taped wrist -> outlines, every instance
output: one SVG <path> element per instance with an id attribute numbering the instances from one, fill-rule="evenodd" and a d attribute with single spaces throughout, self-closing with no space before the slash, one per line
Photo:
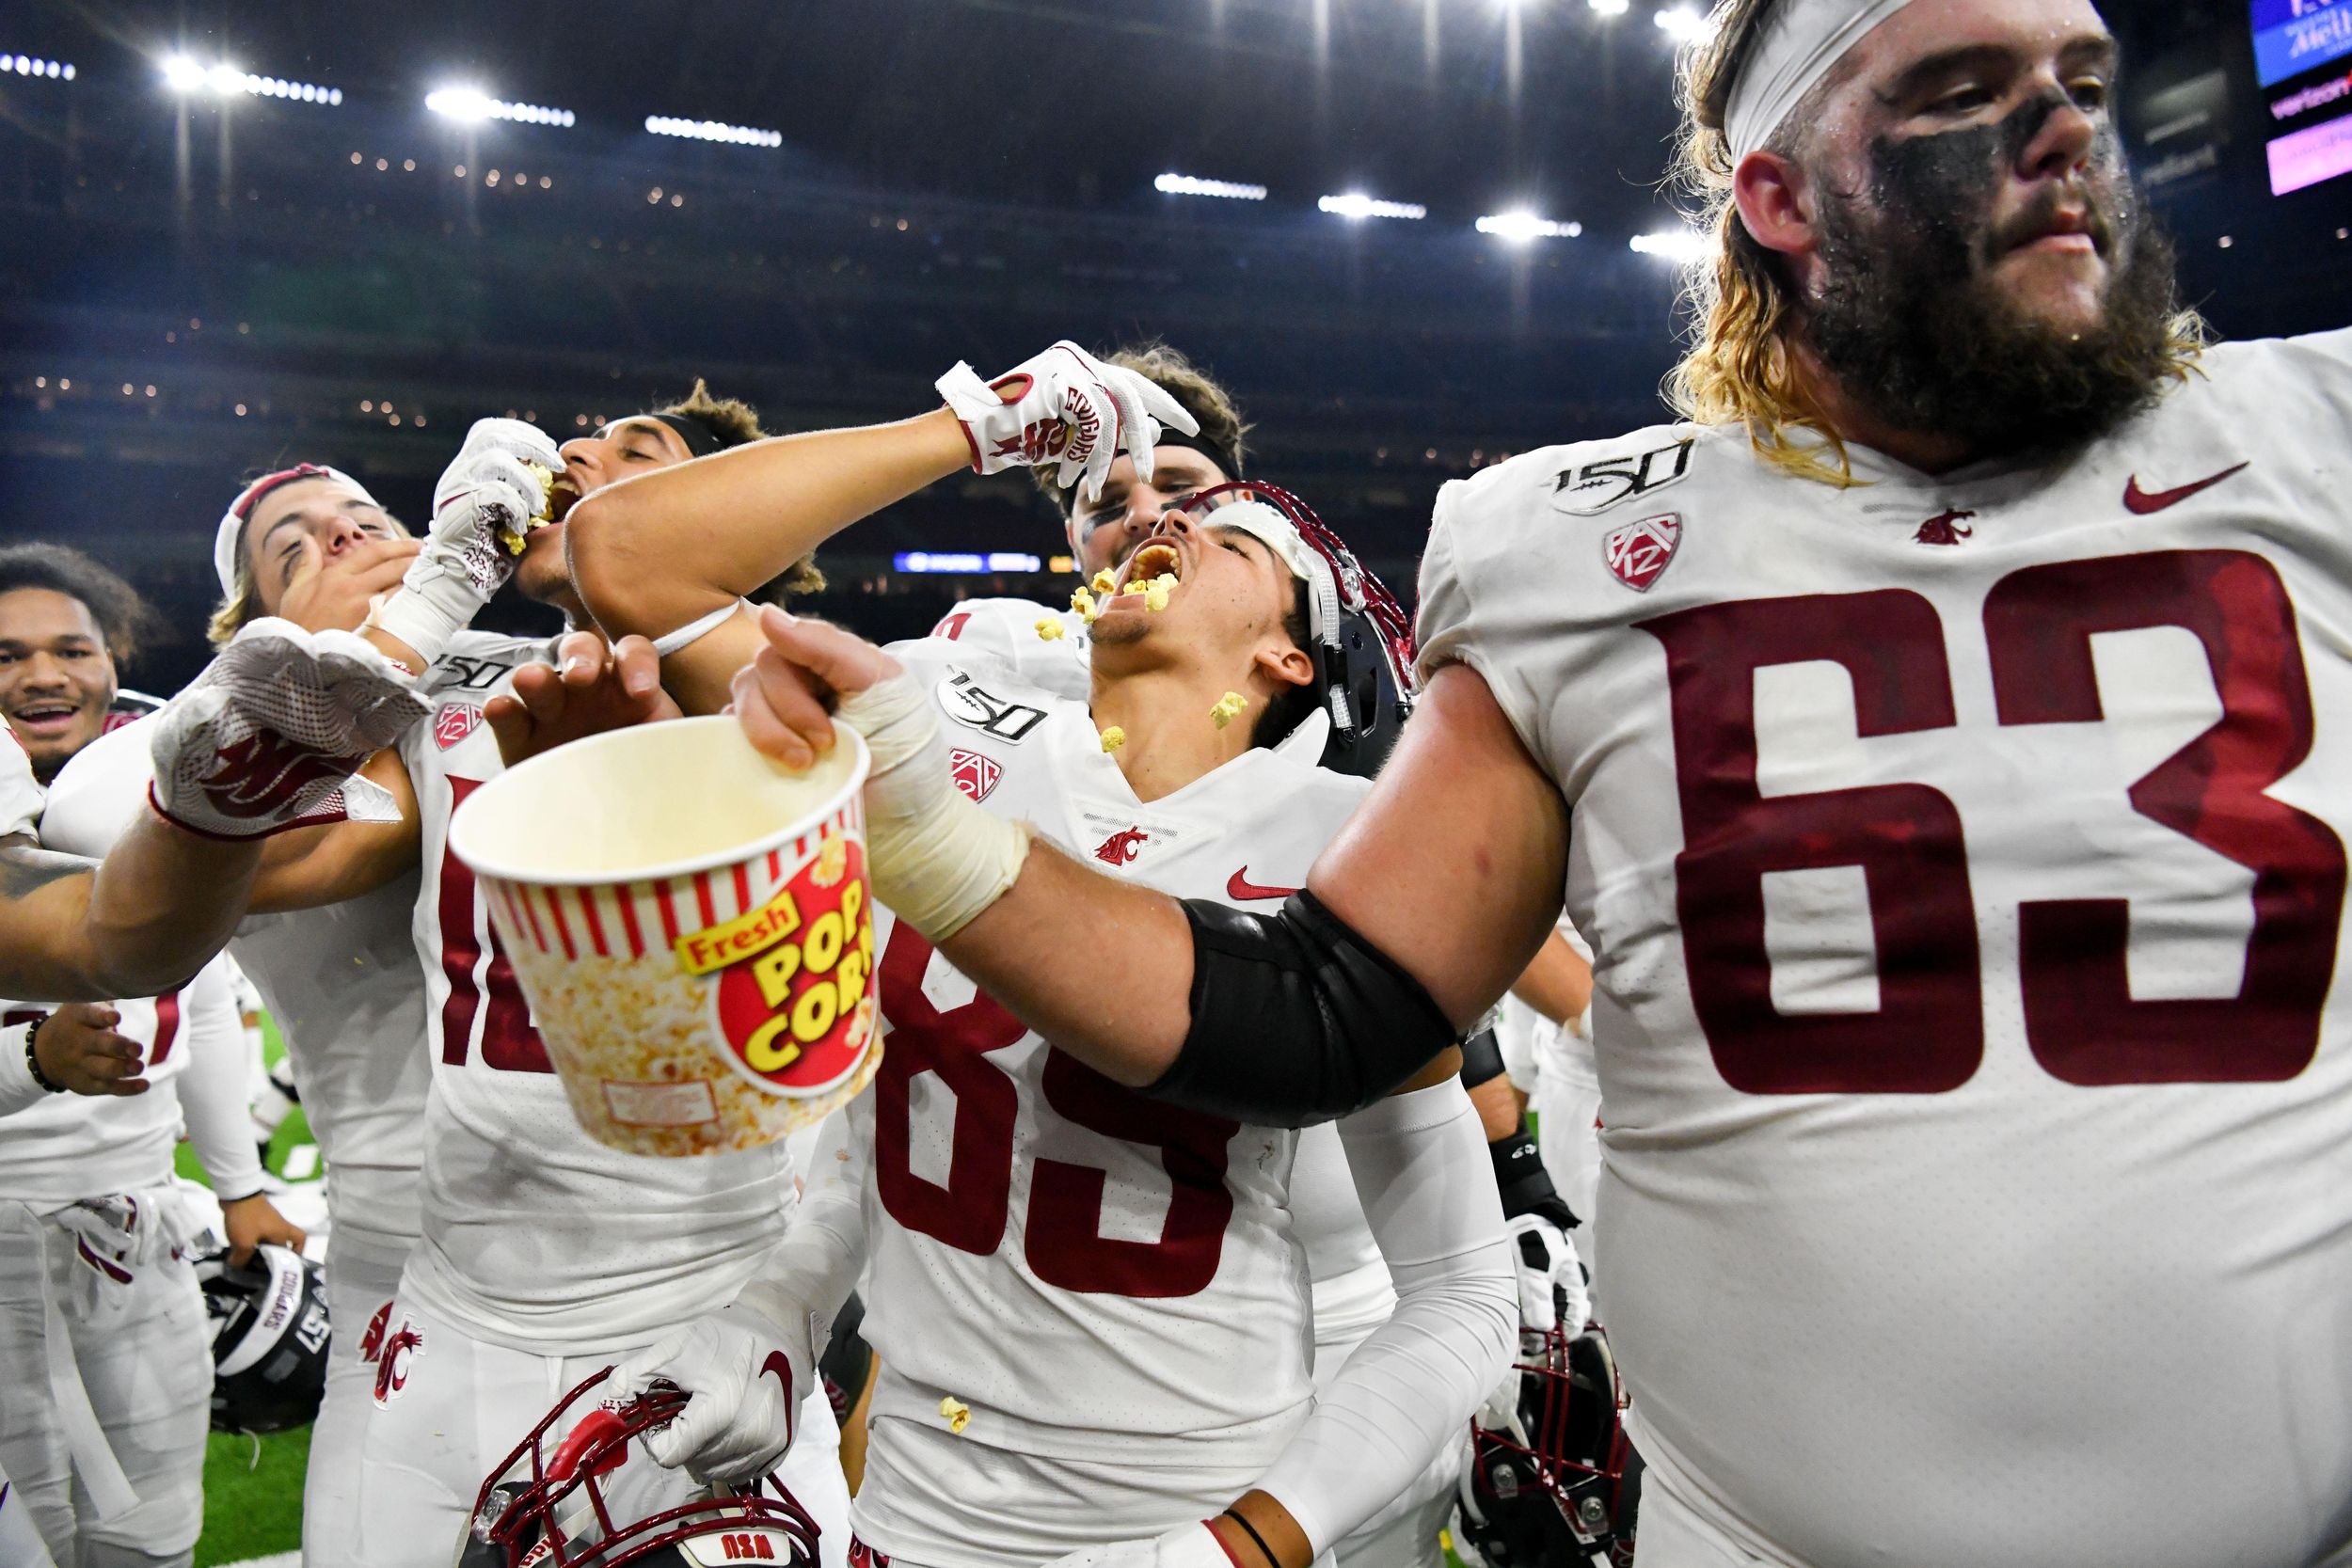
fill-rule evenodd
<path id="1" fill-rule="evenodd" d="M 373 608 L 362 626 L 383 631 L 417 652 L 426 669 L 436 662 L 457 634 L 467 626 L 485 603 L 463 575 L 432 568 L 421 556 L 400 586 Z"/>
<path id="2" fill-rule="evenodd" d="M 1487 1145 L 1506 1220 L 1531 1214 L 1547 1219 L 1564 1230 L 1577 1227 L 1581 1222 L 1557 1192 L 1553 1180 L 1541 1159 L 1536 1143 L 1522 1119 L 1518 1132 Z"/>
<path id="3" fill-rule="evenodd" d="M 1195 947 L 1190 1030 L 1172 1068 L 1146 1092 L 1167 1102 L 1259 1125 L 1303 1126 L 1354 1113 L 1386 1097 L 1460 1037 L 1420 983 L 1305 891 L 1291 895 L 1276 917 L 1251 915 L 1207 900 L 1184 903 Z"/>

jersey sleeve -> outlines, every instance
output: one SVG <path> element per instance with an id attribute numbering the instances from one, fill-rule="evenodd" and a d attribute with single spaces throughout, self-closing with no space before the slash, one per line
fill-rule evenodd
<path id="1" fill-rule="evenodd" d="M 35 779 L 27 753 L 6 724 L 0 724 L 0 732 L 6 732 L 6 741 L 0 741 L 0 837 L 35 833 L 43 811 L 43 791 Z"/>
<path id="2" fill-rule="evenodd" d="M 249 1196 L 262 1189 L 262 1174 L 249 1117 L 251 1053 L 223 958 L 215 957 L 180 994 L 187 1062 L 176 1082 L 189 1139 L 215 1190 L 226 1199 Z"/>
<path id="3" fill-rule="evenodd" d="M 1532 627 L 1513 626 L 1510 612 L 1522 607 L 1482 569 L 1496 552 L 1486 534 L 1498 518 L 1466 519 L 1474 503 L 1470 482 L 1450 482 L 1440 490 L 1421 572 L 1416 639 L 1419 650 L 1416 672 L 1423 685 L 1444 665 L 1461 663 L 1480 673 L 1525 748 L 1542 764 L 1548 755 L 1539 728 L 1544 707 L 1526 682 L 1522 660 L 1514 655 L 1530 647 Z"/>
<path id="4" fill-rule="evenodd" d="M 105 734 L 82 750 L 58 774 L 49 793 L 40 831 L 46 848 L 100 859 L 139 817 L 153 775 L 150 741 L 153 732 L 142 722 L 134 722 Z"/>
<path id="5" fill-rule="evenodd" d="M 978 673 L 983 662 L 1002 676 L 1063 696 L 1084 698 L 1089 694 L 1090 673 L 1085 651 L 1085 626 L 1073 614 L 1041 602 L 1015 598 L 984 598 L 962 601 L 939 622 L 926 641 L 947 643 L 957 650 L 963 667 Z M 1059 634 L 1050 638 L 1040 633 L 1041 623 L 1051 623 Z"/>

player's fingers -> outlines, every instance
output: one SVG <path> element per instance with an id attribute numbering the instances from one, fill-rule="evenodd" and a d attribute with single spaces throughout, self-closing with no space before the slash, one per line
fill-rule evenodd
<path id="1" fill-rule="evenodd" d="M 1123 445 L 1129 452 L 1138 478 L 1148 483 L 1153 473 L 1158 426 L 1146 411 L 1139 388 L 1150 385 L 1143 377 L 1112 370 L 1106 383 L 1116 406 L 1122 440 L 1114 442 L 1108 452 L 1099 451 L 1089 464 L 1091 470 L 1098 463 L 1104 477 L 1120 445 Z"/>
<path id="2" fill-rule="evenodd" d="M 735 717 L 754 749 L 795 770 L 804 770 L 813 766 L 817 755 L 805 738 L 784 723 L 775 714 L 753 670 L 748 668 L 737 673 L 733 685 Z"/>
<path id="3" fill-rule="evenodd" d="M 622 689 L 632 697 L 644 698 L 653 695 L 660 687 L 660 657 L 649 639 L 633 634 L 621 638 L 609 651 L 612 661 L 618 671 Z"/>
<path id="4" fill-rule="evenodd" d="M 771 646 L 791 662 L 806 668 L 835 692 L 844 693 L 861 690 L 899 673 L 901 668 L 881 649 L 848 631 L 819 620 L 794 617 L 770 605 L 760 610 L 761 626 Z"/>
<path id="5" fill-rule="evenodd" d="M 148 1081 L 142 1078 L 132 1078 L 113 1081 L 103 1085 L 96 1091 L 102 1094 L 118 1097 L 133 1097 L 146 1092 L 149 1086 Z"/>
<path id="6" fill-rule="evenodd" d="M 565 635 L 559 642 L 556 654 L 556 667 L 562 684 L 577 690 L 593 686 L 601 678 L 611 664 L 611 650 L 601 639 L 590 632 L 575 631 Z"/>
<path id="7" fill-rule="evenodd" d="M 561 721 L 568 705 L 569 693 L 554 668 L 537 664 L 526 664 L 516 670 L 511 682 L 511 691 L 528 713 L 534 726 L 553 724 Z"/>
<path id="8" fill-rule="evenodd" d="M 533 728 L 530 715 L 520 703 L 510 695 L 501 694 L 491 698 L 484 706 L 484 713 L 506 764 L 509 768 L 528 755 L 527 749 Z"/>
<path id="9" fill-rule="evenodd" d="M 1135 378 L 1144 410 L 1165 426 L 1178 430 L 1186 436 L 1197 436 L 1199 432 L 1198 420 L 1168 392 L 1148 377 L 1136 374 Z"/>
<path id="10" fill-rule="evenodd" d="M 832 718 L 814 685 L 810 673 L 790 663 L 774 649 L 763 649 L 752 667 L 753 676 L 772 716 L 796 733 L 816 752 L 828 751 L 834 742 Z"/>

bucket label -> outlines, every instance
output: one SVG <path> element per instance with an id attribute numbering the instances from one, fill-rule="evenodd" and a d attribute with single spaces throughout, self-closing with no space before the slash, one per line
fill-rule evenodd
<path id="1" fill-rule="evenodd" d="M 728 1048 L 763 1086 L 786 1096 L 810 1096 L 834 1088 L 856 1070 L 873 1038 L 873 936 L 860 840 L 828 833 L 816 856 L 767 902 L 723 925 L 680 936 L 674 944 L 679 964 L 688 974 L 715 974 L 712 999 L 717 1028 Z"/>

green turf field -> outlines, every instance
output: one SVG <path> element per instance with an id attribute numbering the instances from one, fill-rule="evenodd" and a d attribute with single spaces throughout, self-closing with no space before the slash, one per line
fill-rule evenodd
<path id="1" fill-rule="evenodd" d="M 209 1568 L 299 1548 L 302 1487 L 310 1443 L 309 1428 L 260 1438 L 220 1433 L 210 1437 L 206 1460 L 204 1528 L 194 1557 L 196 1568 Z M 315 1179 L 318 1168 L 314 1143 L 300 1107 L 290 1112 L 274 1135 L 266 1163 L 273 1174 L 284 1175 L 290 1155 Z M 180 1173 L 201 1182 L 205 1178 L 185 1143 L 177 1150 Z M 276 1029 L 264 1019 L 265 1055 L 273 1066 L 283 1056 L 283 1047 Z"/>

